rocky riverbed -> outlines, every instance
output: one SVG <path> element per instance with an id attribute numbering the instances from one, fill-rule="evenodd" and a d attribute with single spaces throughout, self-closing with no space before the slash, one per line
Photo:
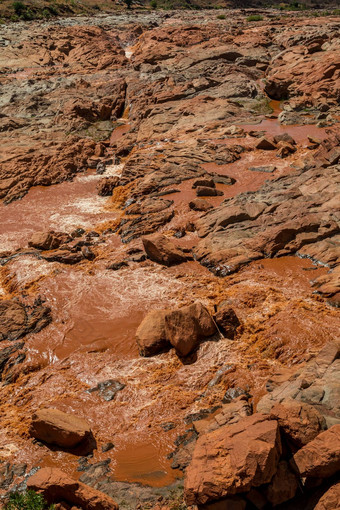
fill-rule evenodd
<path id="1" fill-rule="evenodd" d="M 285 15 L 273 10 L 262 11 L 263 21 L 249 21 L 245 10 L 228 10 L 224 19 L 211 11 L 138 13 L 67 18 L 58 21 L 19 23 L 0 26 L 0 135 L 2 151 L 0 157 L 0 403 L 0 491 L 3 502 L 11 491 L 35 488 L 59 509 L 149 508 L 167 510 L 187 508 L 251 510 L 271 508 L 333 510 L 340 498 L 338 478 L 340 467 L 339 301 L 340 17 L 313 17 L 309 11 Z"/>

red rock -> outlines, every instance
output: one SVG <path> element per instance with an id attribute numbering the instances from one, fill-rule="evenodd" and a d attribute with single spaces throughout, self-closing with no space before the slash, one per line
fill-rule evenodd
<path id="1" fill-rule="evenodd" d="M 192 187 L 194 188 L 201 187 L 206 187 L 215 188 L 215 183 L 213 179 L 201 178 L 203 179 L 199 179 L 194 182 Z"/>
<path id="2" fill-rule="evenodd" d="M 201 199 L 197 198 L 199 199 L 195 199 L 190 202 L 189 203 L 189 208 L 196 211 L 201 211 L 205 212 L 213 208 L 213 206 L 207 201 L 203 199 Z"/>
<path id="3" fill-rule="evenodd" d="M 296 475 L 291 471 L 287 462 L 285 461 L 280 461 L 278 465 L 277 471 L 274 476 L 270 483 L 265 492 L 268 500 L 274 507 L 283 503 L 293 498 L 295 495 L 298 488 L 298 481 Z"/>
<path id="4" fill-rule="evenodd" d="M 294 456 L 291 462 L 292 467 L 303 477 L 322 478 L 327 478 L 338 472 L 340 469 L 340 425 L 335 425 L 326 431 L 321 433 L 312 441 L 298 451 Z"/>
<path id="5" fill-rule="evenodd" d="M 197 347 L 202 338 L 212 336 L 216 331 L 216 327 L 207 309 L 200 303 L 196 303 L 189 306 L 183 307 L 177 310 L 168 313 L 165 318 L 166 337 L 180 356 L 186 356 Z"/>
<path id="6" fill-rule="evenodd" d="M 282 431 L 287 438 L 298 448 L 300 448 L 316 438 L 320 432 L 326 429 L 326 423 L 324 418 L 315 407 L 308 404 L 291 399 L 286 399 L 281 403 L 276 403 L 271 410 L 270 414 L 272 418 L 277 420 Z"/>
<path id="7" fill-rule="evenodd" d="M 338 482 L 325 492 L 316 505 L 313 510 L 338 510 L 340 507 L 340 482 Z"/>
<path id="8" fill-rule="evenodd" d="M 72 448 L 91 437 L 91 431 L 90 426 L 85 420 L 74 415 L 65 413 L 57 409 L 51 408 L 47 408 L 45 409 L 40 409 L 33 414 L 29 432 L 32 437 L 50 444 L 54 444 L 64 448 Z"/>
<path id="9" fill-rule="evenodd" d="M 145 251 L 150 259 L 160 264 L 168 266 L 184 262 L 189 259 L 188 255 L 181 248 L 177 247 L 173 241 L 167 237 L 161 234 L 154 234 L 149 236 L 141 238 L 142 240 Z"/>
<path id="10" fill-rule="evenodd" d="M 106 177 L 100 180 L 100 181 L 97 186 L 97 189 L 98 195 L 103 196 L 111 196 L 115 187 L 117 186 L 119 179 L 120 178 L 116 176 L 112 176 L 110 177 Z"/>
<path id="11" fill-rule="evenodd" d="M 24 336 L 30 332 L 38 332 L 51 322 L 50 308 L 43 306 L 40 302 L 35 304 L 31 308 L 15 300 L 5 299 L 0 301 L 0 341 L 7 340 L 15 340 Z"/>
<path id="12" fill-rule="evenodd" d="M 240 326 L 240 322 L 234 310 L 230 306 L 221 304 L 223 305 L 219 306 L 216 314 L 214 318 L 219 328 L 222 332 L 227 338 L 233 339 L 236 333 L 237 328 Z"/>
<path id="13" fill-rule="evenodd" d="M 50 250 L 58 248 L 59 246 L 72 240 L 72 237 L 68 234 L 60 232 L 49 231 L 49 232 L 35 232 L 28 243 L 29 246 L 42 250 Z"/>
<path id="14" fill-rule="evenodd" d="M 198 197 L 205 196 L 223 196 L 223 192 L 222 191 L 215 188 L 210 187 L 206 186 L 197 186 L 196 190 L 196 194 Z"/>
<path id="15" fill-rule="evenodd" d="M 118 510 L 118 505 L 108 496 L 80 482 L 73 479 L 68 475 L 62 471 L 56 468 L 46 468 L 41 469 L 35 474 L 27 480 L 27 488 L 41 493 L 48 503 L 66 502 L 86 510 Z"/>
<path id="16" fill-rule="evenodd" d="M 142 356 L 152 356 L 171 347 L 171 346 L 166 337 L 165 326 L 165 318 L 168 311 L 164 310 L 155 310 L 148 313 L 139 326 L 136 333 L 136 340 L 138 345 L 139 351 Z"/>
<path id="17" fill-rule="evenodd" d="M 256 149 L 265 150 L 274 150 L 277 148 L 275 144 L 269 139 L 267 137 L 263 137 L 257 142 L 256 147 Z"/>
<path id="18" fill-rule="evenodd" d="M 292 136 L 287 133 L 281 133 L 283 134 L 275 135 L 274 137 L 274 141 L 277 145 L 280 142 L 285 142 L 291 145 L 296 145 L 296 141 L 294 140 Z"/>
<path id="19" fill-rule="evenodd" d="M 269 420 L 267 416 L 259 414 L 254 415 L 244 418 L 234 425 L 227 425 L 201 436 L 197 441 L 192 460 L 186 472 L 185 487 L 185 500 L 188 505 L 201 504 L 249 491 L 253 487 L 258 487 L 271 481 L 276 471 L 281 451 L 280 435 L 278 425 L 275 420 Z"/>

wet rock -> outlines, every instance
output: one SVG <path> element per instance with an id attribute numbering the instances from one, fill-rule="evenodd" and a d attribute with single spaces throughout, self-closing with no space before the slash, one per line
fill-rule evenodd
<path id="1" fill-rule="evenodd" d="M 245 398 L 237 399 L 233 402 L 223 405 L 221 410 L 215 413 L 213 417 L 208 417 L 195 422 L 194 425 L 195 430 L 200 434 L 205 434 L 212 431 L 217 429 L 225 425 L 231 425 L 238 422 L 243 418 L 252 414 L 252 407 L 250 403 Z"/>
<path id="2" fill-rule="evenodd" d="M 229 306 L 221 304 L 223 306 L 219 306 L 217 312 L 214 317 L 215 321 L 217 324 L 221 332 L 229 339 L 233 339 L 236 333 L 237 328 L 240 326 L 240 322 L 234 310 Z"/>
<path id="3" fill-rule="evenodd" d="M 96 255 L 95 254 L 90 247 L 86 246 L 82 246 L 81 249 L 81 253 L 83 257 L 84 258 L 91 261 L 95 259 Z"/>
<path id="4" fill-rule="evenodd" d="M 213 179 L 207 179 L 201 178 L 203 179 L 199 179 L 194 182 L 192 188 L 202 187 L 206 187 L 215 188 L 215 183 Z"/>
<path id="5" fill-rule="evenodd" d="M 170 266 L 174 264 L 178 264 L 187 261 L 190 257 L 169 238 L 161 234 L 152 234 L 154 235 L 142 238 L 143 245 L 146 253 L 149 258 L 155 262 L 163 265 Z"/>
<path id="6" fill-rule="evenodd" d="M 49 231 L 49 232 L 35 232 L 28 243 L 29 246 L 42 250 L 53 250 L 58 248 L 62 245 L 72 240 L 72 237 L 66 233 L 60 232 Z"/>
<path id="7" fill-rule="evenodd" d="M 287 133 L 283 133 L 274 136 L 274 142 L 277 144 L 279 144 L 279 142 L 285 142 L 291 145 L 296 145 L 296 141 L 294 140 L 292 136 Z"/>
<path id="8" fill-rule="evenodd" d="M 186 356 L 196 348 L 202 339 L 212 336 L 216 331 L 216 327 L 208 311 L 201 303 L 198 302 L 189 306 L 183 307 L 177 310 L 167 313 L 165 317 L 165 331 L 166 337 L 180 356 Z"/>
<path id="9" fill-rule="evenodd" d="M 265 150 L 274 150 L 276 149 L 276 145 L 269 139 L 267 137 L 263 137 L 257 142 L 256 147 L 256 149 Z"/>
<path id="10" fill-rule="evenodd" d="M 34 475 L 27 480 L 27 488 L 41 493 L 48 503 L 52 503 L 62 501 L 75 505 L 85 510 L 118 510 L 118 505 L 108 496 L 80 482 L 73 479 L 68 475 L 62 471 L 56 468 L 42 468 Z"/>
<path id="11" fill-rule="evenodd" d="M 284 158 L 288 157 L 288 156 L 296 151 L 296 147 L 293 145 L 289 143 L 281 141 L 281 142 L 278 143 L 278 151 L 276 155 L 277 157 Z"/>
<path id="12" fill-rule="evenodd" d="M 224 395 L 222 401 L 224 403 L 229 403 L 241 396 L 246 399 L 248 399 L 252 396 L 249 393 L 249 389 L 250 388 L 246 389 L 239 387 L 232 387 L 227 390 Z"/>
<path id="13" fill-rule="evenodd" d="M 283 503 L 293 498 L 297 492 L 298 486 L 298 481 L 296 476 L 291 470 L 288 463 L 282 459 L 278 465 L 277 470 L 272 479 L 268 487 L 266 488 L 265 493 L 268 500 L 274 507 Z"/>
<path id="14" fill-rule="evenodd" d="M 98 183 L 97 188 L 98 195 L 103 196 L 111 196 L 113 193 L 113 191 L 118 184 L 119 180 L 119 177 L 115 176 L 111 176 L 113 177 L 106 177 L 104 178 Z"/>
<path id="15" fill-rule="evenodd" d="M 171 221 L 174 216 L 174 210 L 169 210 L 171 211 L 166 210 L 158 213 L 149 214 L 145 214 L 136 218 L 132 219 L 126 219 L 122 220 L 119 230 L 119 234 L 120 234 L 123 242 L 127 243 L 139 237 L 144 236 L 155 233 L 161 227 Z"/>
<path id="16" fill-rule="evenodd" d="M 234 425 L 227 425 L 200 437 L 196 444 L 192 460 L 186 472 L 185 489 L 185 499 L 187 504 L 203 504 L 240 493 L 248 491 L 252 488 L 270 482 L 277 469 L 281 450 L 280 436 L 277 421 L 268 419 L 265 415 L 257 414 L 244 418 Z"/>
<path id="17" fill-rule="evenodd" d="M 299 450 L 294 456 L 291 462 L 292 467 L 302 477 L 323 478 L 327 478 L 340 471 L 340 425 L 335 425 L 328 430 L 321 433 L 312 441 Z"/>
<path id="18" fill-rule="evenodd" d="M 51 251 L 47 253 L 43 253 L 41 256 L 45 260 L 49 262 L 58 262 L 71 265 L 79 263 L 80 261 L 84 259 L 83 253 L 81 251 L 77 252 L 72 252 L 68 250 L 54 250 L 56 251 Z"/>
<path id="19" fill-rule="evenodd" d="M 71 414 L 68 414 L 53 408 L 48 408 L 44 409 L 40 409 L 33 414 L 29 432 L 32 437 L 49 444 L 53 444 L 63 448 L 72 448 L 76 446 L 80 443 L 90 438 L 92 434 L 89 424 L 83 419 Z"/>
<path id="20" fill-rule="evenodd" d="M 27 306 L 13 299 L 14 300 L 4 300 L 0 301 L 0 341 L 7 340 L 15 340 L 22 337 L 31 332 L 38 332 L 50 323 L 52 319 L 50 308 L 44 306 L 39 298 L 38 298 L 32 306 Z"/>
<path id="21" fill-rule="evenodd" d="M 110 442 L 106 443 L 106 444 L 102 446 L 101 450 L 103 451 L 101 452 L 107 452 L 114 448 L 114 444 L 111 442 Z"/>
<path id="22" fill-rule="evenodd" d="M 273 165 L 269 165 L 267 166 L 249 167 L 249 170 L 252 171 L 258 172 L 273 173 L 276 169 L 277 168 Z"/>
<path id="23" fill-rule="evenodd" d="M 213 208 L 213 206 L 207 201 L 203 199 L 195 199 L 189 202 L 189 208 L 196 211 L 200 211 L 205 212 Z"/>
<path id="24" fill-rule="evenodd" d="M 314 510 L 330 510 L 337 509 L 339 505 L 340 497 L 340 482 L 334 484 L 331 488 L 327 490 L 319 500 L 314 508 Z"/>
<path id="25" fill-rule="evenodd" d="M 298 448 L 300 448 L 316 438 L 319 433 L 326 429 L 326 423 L 325 419 L 316 408 L 310 405 L 296 401 L 292 399 L 288 399 L 279 404 L 275 404 L 271 410 L 270 416 L 277 420 L 281 430 L 288 439 Z"/>
<path id="26" fill-rule="evenodd" d="M 222 191 L 215 188 L 204 186 L 197 186 L 196 190 L 196 194 L 198 197 L 205 196 L 223 196 L 224 193 Z"/>
<path id="27" fill-rule="evenodd" d="M 99 395 L 106 401 L 110 401 L 114 399 L 117 393 L 125 388 L 125 384 L 123 384 L 116 380 L 109 379 L 109 380 L 98 383 L 96 386 L 86 391 L 90 392 L 88 393 L 98 392 Z"/>
<path id="28" fill-rule="evenodd" d="M 155 310 L 148 313 L 138 328 L 136 334 L 136 339 L 140 354 L 143 356 L 152 356 L 170 348 L 170 344 L 167 338 L 166 332 L 165 319 L 168 312 L 167 310 Z"/>

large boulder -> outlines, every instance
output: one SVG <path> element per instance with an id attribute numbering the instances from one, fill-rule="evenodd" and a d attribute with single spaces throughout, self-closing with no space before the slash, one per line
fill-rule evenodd
<path id="1" fill-rule="evenodd" d="M 227 425 L 203 435 L 198 439 L 191 462 L 186 472 L 185 489 L 185 497 L 187 505 L 202 504 L 248 491 L 253 487 L 257 487 L 270 482 L 276 472 L 281 452 L 281 444 L 278 424 L 275 420 L 271 420 L 266 416 L 258 413 L 244 418 L 234 425 Z"/>
<path id="2" fill-rule="evenodd" d="M 298 451 L 294 456 L 291 462 L 293 468 L 298 472 L 301 477 L 323 478 L 327 478 L 340 471 L 340 425 L 335 425 L 328 430 L 319 434 L 316 438 Z"/>
<path id="3" fill-rule="evenodd" d="M 68 475 L 62 471 L 56 468 L 50 468 L 46 467 L 41 469 L 27 480 L 27 488 L 41 493 L 48 503 L 57 503 L 62 501 L 83 509 L 84 510 L 118 510 L 118 505 L 109 497 L 101 492 L 73 479 Z"/>
<path id="4" fill-rule="evenodd" d="M 168 266 L 181 263 L 187 261 L 190 257 L 169 238 L 161 234 L 156 233 L 142 238 L 143 245 L 146 253 L 151 260 L 160 264 Z"/>
<path id="5" fill-rule="evenodd" d="M 299 402 L 293 399 L 288 399 L 280 403 L 276 403 L 271 410 L 271 417 L 277 420 L 281 429 L 286 437 L 298 448 L 300 448 L 316 438 L 320 432 L 326 429 L 326 422 L 324 418 L 315 407 L 305 403 Z"/>
<path id="6" fill-rule="evenodd" d="M 186 306 L 168 313 L 165 318 L 165 329 L 167 338 L 176 351 L 181 356 L 186 356 L 197 347 L 201 339 L 211 336 L 216 332 L 216 327 L 212 318 L 205 306 L 200 303 L 195 303 L 191 305 Z"/>
<path id="7" fill-rule="evenodd" d="M 90 425 L 82 418 L 69 414 L 63 412 L 57 409 L 51 408 L 37 410 L 33 415 L 29 431 L 30 435 L 35 438 L 49 444 L 53 444 L 65 448 L 72 448 L 76 446 L 80 443 L 91 438 L 92 435 Z"/>
<path id="8" fill-rule="evenodd" d="M 143 356 L 152 356 L 167 349 L 167 348 L 171 347 L 166 337 L 165 326 L 165 317 L 168 312 L 165 310 L 155 310 L 148 313 L 139 326 L 136 333 L 136 339 L 140 354 Z"/>

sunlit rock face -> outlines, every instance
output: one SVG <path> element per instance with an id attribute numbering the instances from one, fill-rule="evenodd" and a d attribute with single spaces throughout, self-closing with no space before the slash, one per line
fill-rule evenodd
<path id="1" fill-rule="evenodd" d="M 321 508 L 336 499 L 336 442 L 340 417 L 338 380 L 339 360 L 339 206 L 340 133 L 339 86 L 339 15 L 313 17 L 309 12 L 261 11 L 259 21 L 252 21 L 244 11 L 156 11 L 1 25 L 0 96 L 0 376 L 1 380 L 0 493 L 3 498 L 23 480 L 60 508 L 150 508 L 167 510 L 197 503 L 199 508 L 274 508 L 279 505 L 307 507 L 310 499 Z M 325 443 L 328 449 L 318 464 L 313 456 L 317 445 Z"/>

